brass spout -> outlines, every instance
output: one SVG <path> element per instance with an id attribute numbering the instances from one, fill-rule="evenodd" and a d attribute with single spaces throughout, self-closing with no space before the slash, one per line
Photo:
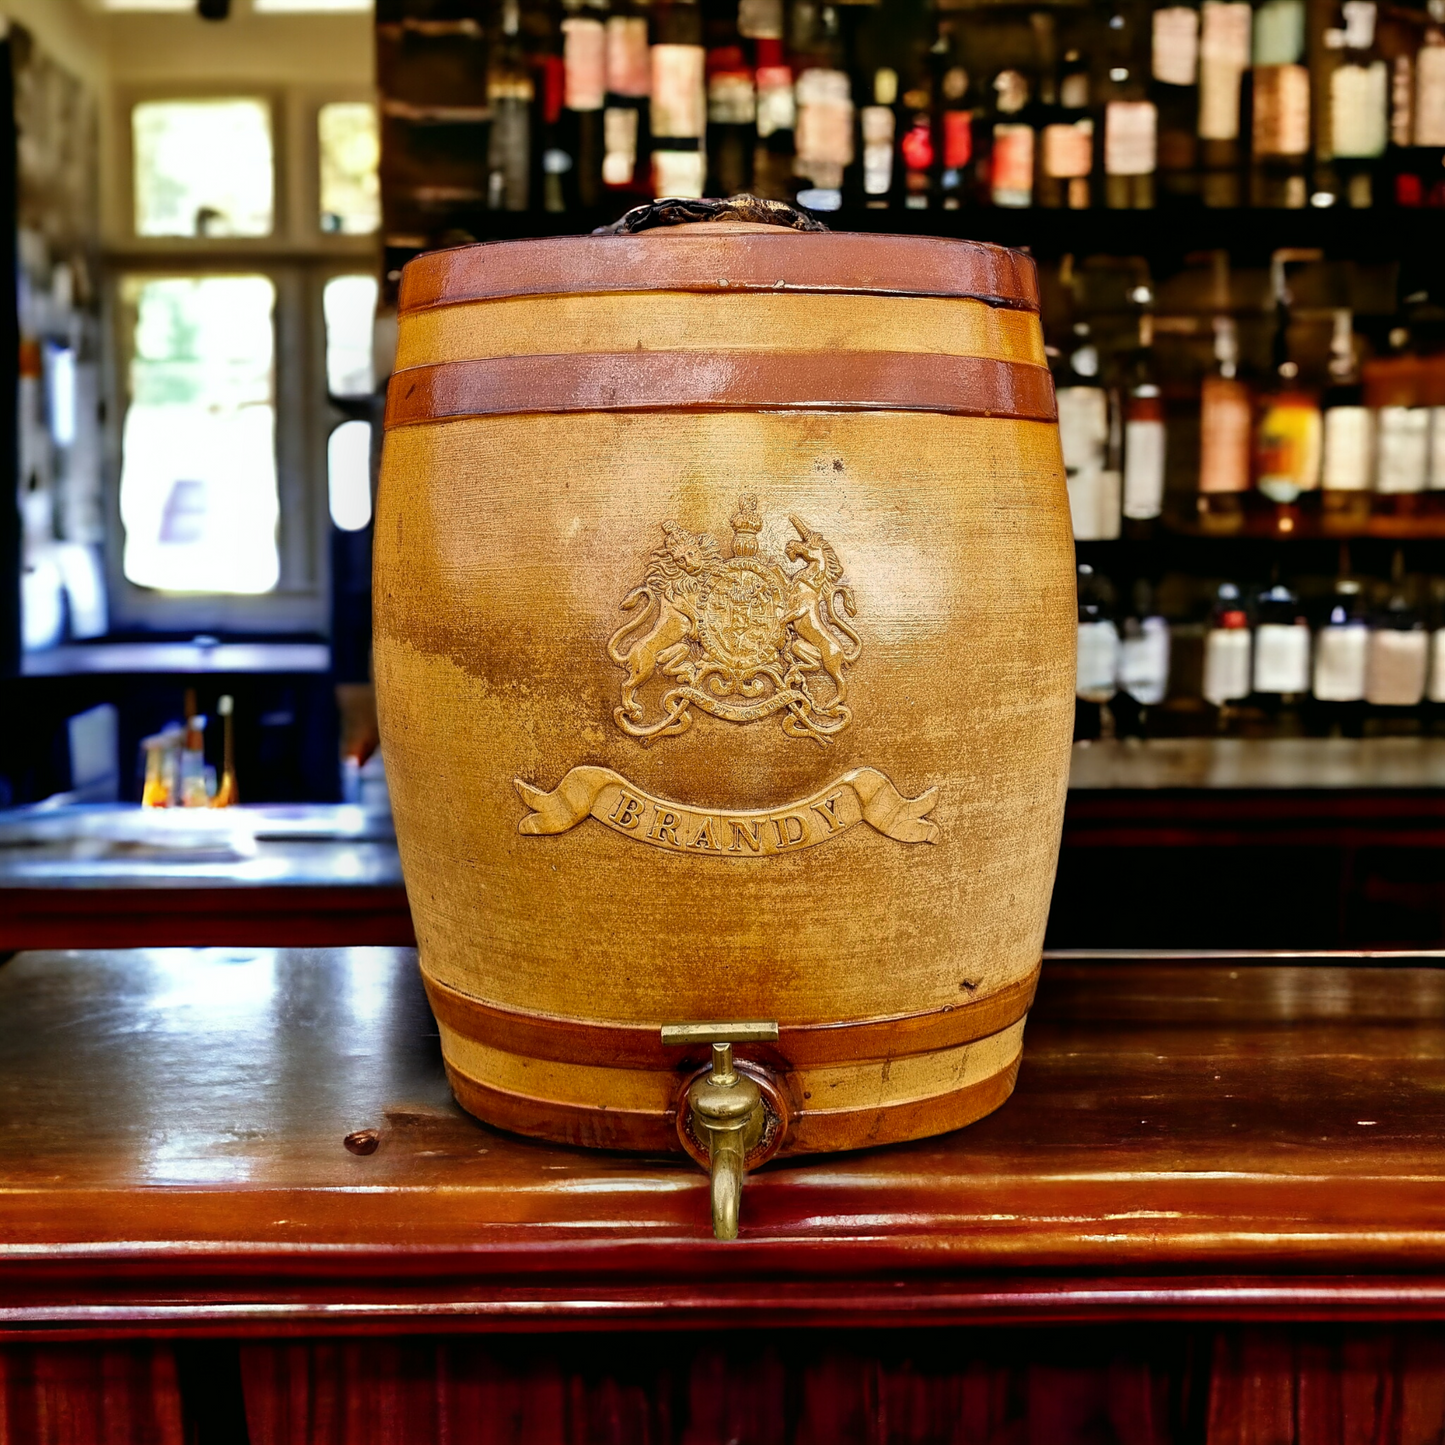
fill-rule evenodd
<path id="1" fill-rule="evenodd" d="M 741 1197 L 748 1157 L 762 1139 L 767 1117 L 761 1090 L 754 1080 L 734 1067 L 733 1042 L 741 1034 L 750 1040 L 777 1035 L 776 1025 L 667 1026 L 662 1030 L 665 1044 L 686 1044 L 706 1037 L 713 1047 L 711 1072 L 695 1078 L 685 1097 L 693 1139 L 707 1152 L 714 1236 L 720 1240 L 736 1240 L 738 1233 Z"/>

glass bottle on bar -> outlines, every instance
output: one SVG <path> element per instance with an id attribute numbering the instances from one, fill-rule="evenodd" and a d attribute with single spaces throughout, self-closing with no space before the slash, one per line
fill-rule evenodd
<path id="1" fill-rule="evenodd" d="M 1162 204 L 1185 204 L 1199 200 L 1198 148 L 1200 15 L 1196 4 L 1166 3 L 1153 10 L 1151 30 L 1151 75 L 1149 92 L 1158 112 L 1158 178 Z"/>
<path id="2" fill-rule="evenodd" d="M 1125 534 L 1138 540 L 1151 536 L 1163 509 L 1166 457 L 1166 426 L 1163 397 L 1154 362 L 1154 314 L 1148 308 L 1153 293 L 1143 285 L 1135 290 L 1134 299 L 1141 308 L 1138 319 L 1138 343 L 1130 357 L 1123 401 L 1123 449 L 1122 514 Z"/>
<path id="3" fill-rule="evenodd" d="M 1246 498 L 1251 485 L 1253 404 L 1250 386 L 1239 376 L 1239 348 L 1237 328 L 1233 316 L 1216 315 L 1213 320 L 1213 370 L 1202 380 L 1200 406 L 1200 451 L 1198 517 L 1201 531 L 1215 535 L 1236 534 L 1244 529 L 1246 518 Z"/>
<path id="4" fill-rule="evenodd" d="M 949 210 L 957 210 L 974 198 L 972 194 L 975 110 L 971 103 L 973 84 L 971 74 L 954 47 L 948 57 L 949 63 L 943 68 L 938 85 L 941 100 L 938 130 L 941 167 L 939 186 L 942 208 Z"/>
<path id="5" fill-rule="evenodd" d="M 1277 736 L 1300 736 L 1304 730 L 1301 709 L 1309 692 L 1311 680 L 1311 630 L 1296 593 L 1277 582 L 1259 596 L 1254 641 L 1251 703 L 1263 714 L 1265 729 Z"/>
<path id="6" fill-rule="evenodd" d="M 1373 0 L 1344 0 L 1339 9 L 1339 23 L 1326 32 L 1326 44 L 1340 53 L 1329 78 L 1329 133 L 1330 167 L 1338 193 L 1349 207 L 1359 209 L 1375 204 L 1377 177 L 1389 138 L 1389 73 L 1385 60 L 1379 55 L 1375 41 L 1377 7 Z M 1328 193 L 1317 184 L 1316 200 Z"/>
<path id="7" fill-rule="evenodd" d="M 651 79 L 647 17 L 635 0 L 614 0 L 605 24 L 607 97 L 603 114 L 604 152 L 601 178 L 610 192 L 632 192 L 640 199 L 651 194 L 648 130 L 648 116 Z"/>
<path id="8" fill-rule="evenodd" d="M 1253 639 L 1249 616 L 1238 585 L 1226 581 L 1217 589 L 1204 642 L 1202 693 L 1205 701 L 1217 709 L 1215 730 L 1227 733 L 1233 720 L 1232 711 L 1248 697 L 1252 689 L 1252 665 Z"/>
<path id="9" fill-rule="evenodd" d="M 562 22 L 564 73 L 564 131 L 561 148 L 570 156 L 571 164 L 566 173 L 566 209 L 594 209 L 603 200 L 603 168 L 605 156 L 605 117 L 607 86 L 605 0 L 564 0 L 565 17 Z"/>
<path id="10" fill-rule="evenodd" d="M 1119 650 L 1118 692 L 1113 705 L 1118 736 L 1147 737 L 1150 733 L 1150 710 L 1163 702 L 1169 690 L 1171 657 L 1171 634 L 1168 622 L 1158 611 L 1154 586 L 1144 577 L 1134 582 L 1131 610 L 1123 621 Z"/>
<path id="11" fill-rule="evenodd" d="M 1141 34 L 1138 0 L 1114 0 L 1105 28 L 1107 65 L 1103 87 L 1103 116 L 1101 156 L 1105 206 L 1114 209 L 1149 209 L 1155 205 L 1158 112 L 1154 102 L 1148 98 L 1146 80 L 1147 48 Z"/>
<path id="12" fill-rule="evenodd" d="M 1120 643 L 1119 633 L 1112 614 L 1114 598 L 1112 585 L 1087 563 L 1077 567 L 1078 623 L 1076 688 L 1075 741 L 1090 741 L 1114 735 L 1114 721 L 1109 706 L 1117 691 Z"/>
<path id="13" fill-rule="evenodd" d="M 1341 575 L 1337 578 L 1323 625 L 1316 633 L 1312 674 L 1313 720 L 1312 732 L 1323 735 L 1358 737 L 1362 729 L 1370 630 L 1364 615 L 1361 583 L 1348 575 L 1348 559 L 1342 559 Z"/>
<path id="14" fill-rule="evenodd" d="M 1370 634 L 1366 676 L 1367 725 L 1372 732 L 1394 733 L 1418 731 L 1420 720 L 1417 711 L 1425 696 L 1431 641 L 1423 618 L 1413 604 L 1406 585 L 1403 553 L 1397 549 L 1393 559 L 1391 588 L 1384 606 L 1376 613 Z"/>
<path id="15" fill-rule="evenodd" d="M 1421 45 L 1415 57 L 1416 76 L 1412 158 L 1416 170 L 1421 177 L 1421 202 L 1428 207 L 1445 207 L 1445 0 L 1427 0 L 1428 20 Z"/>
<path id="16" fill-rule="evenodd" d="M 935 163 L 941 164 L 941 148 L 935 145 L 933 110 L 934 82 L 930 67 L 925 63 L 916 66 L 911 83 L 902 95 L 903 117 L 898 149 L 904 184 L 904 208 L 910 210 L 928 210 L 933 198 Z M 979 115 L 974 116 L 975 152 L 980 131 Z"/>
<path id="17" fill-rule="evenodd" d="M 1077 210 L 1089 209 L 1093 201 L 1091 180 L 1094 164 L 1094 120 L 1090 110 L 1090 81 L 1088 60 L 1078 47 L 1066 49 L 1057 85 L 1056 105 L 1046 114 L 1040 138 L 1040 163 L 1036 194 L 1039 205 Z"/>
<path id="18" fill-rule="evenodd" d="M 1241 205 L 1241 178 L 1244 162 L 1242 142 L 1242 82 L 1250 64 L 1252 12 L 1247 0 L 1203 0 L 1200 13 L 1199 103 L 1198 116 L 1200 182 L 1202 202 L 1210 208 L 1233 208 Z"/>
<path id="19" fill-rule="evenodd" d="M 707 118 L 707 195 L 726 197 L 751 191 L 754 155 L 757 138 L 757 103 L 753 72 L 745 54 L 742 38 L 727 12 L 708 19 L 706 32 Z"/>
<path id="20" fill-rule="evenodd" d="M 1120 534 L 1121 516 L 1120 475 L 1110 467 L 1110 399 L 1100 372 L 1100 357 L 1087 322 L 1076 322 L 1057 363 L 1056 388 L 1060 436 L 1075 540 L 1080 541 L 1115 540 Z"/>
<path id="21" fill-rule="evenodd" d="M 813 210 L 834 211 L 842 206 L 844 174 L 854 159 L 854 112 L 850 75 L 845 67 L 838 6 L 827 4 L 818 6 L 806 40 L 800 35 L 794 43 L 799 52 L 796 83 L 795 172 L 799 182 L 798 203 Z M 795 15 L 809 7 L 798 5 Z"/>
<path id="22" fill-rule="evenodd" d="M 1327 385 L 1322 398 L 1323 428 L 1323 458 L 1321 474 L 1321 526 L 1327 532 L 1354 534 L 1365 531 L 1370 516 L 1370 492 L 1374 458 L 1374 418 L 1365 401 L 1359 370 L 1352 312 L 1346 307 L 1335 309 Z"/>
<path id="23" fill-rule="evenodd" d="M 762 198 L 791 201 L 794 190 L 794 177 L 796 106 L 792 70 L 786 59 L 782 34 L 781 4 L 778 8 L 777 34 L 759 35 L 755 42 L 755 71 L 757 118 L 757 143 L 754 155 L 754 192 Z"/>
<path id="24" fill-rule="evenodd" d="M 1305 63 L 1306 8 L 1303 0 L 1264 0 L 1254 14 L 1250 83 L 1251 131 L 1251 166 L 1250 199 L 1252 206 L 1271 208 L 1302 208 L 1307 200 L 1307 169 L 1310 150 L 1310 75 Z"/>
<path id="25" fill-rule="evenodd" d="M 514 212 L 528 211 L 530 200 L 532 119 L 535 85 L 523 51 L 519 0 L 501 0 L 499 33 L 492 49 L 487 81 L 488 102 L 492 117 L 488 141 L 487 209 Z"/>
<path id="26" fill-rule="evenodd" d="M 1319 396 L 1304 384 L 1290 346 L 1291 300 L 1285 269 L 1291 253 L 1279 250 L 1272 260 L 1271 275 L 1275 306 L 1275 323 L 1272 349 L 1273 379 L 1258 397 L 1255 436 L 1255 482 L 1260 494 L 1274 506 L 1268 527 L 1277 535 L 1293 535 L 1302 529 L 1301 497 L 1319 488 L 1323 446 L 1323 428 Z"/>
<path id="27" fill-rule="evenodd" d="M 701 8 L 696 0 L 662 0 L 653 10 L 651 64 L 650 129 L 652 141 L 652 189 L 656 197 L 698 198 L 704 195 L 706 156 L 704 139 L 706 118 L 705 56 Z"/>
<path id="28" fill-rule="evenodd" d="M 1410 345 L 1410 331 L 1404 327 L 1394 327 L 1389 334 L 1390 354 L 1365 361 L 1363 372 L 1365 401 L 1373 413 L 1375 434 L 1374 512 L 1376 529 L 1392 535 L 1410 535 L 1424 510 L 1430 455 L 1430 411 L 1422 404 L 1420 364 Z"/>
<path id="29" fill-rule="evenodd" d="M 869 209 L 888 209 L 894 191 L 898 85 L 898 73 L 890 67 L 881 67 L 874 72 L 872 83 L 872 103 L 863 107 L 860 113 L 860 129 L 862 144 L 864 204 Z"/>

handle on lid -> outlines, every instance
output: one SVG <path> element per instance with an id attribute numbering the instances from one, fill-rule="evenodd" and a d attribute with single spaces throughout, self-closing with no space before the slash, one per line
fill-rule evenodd
<path id="1" fill-rule="evenodd" d="M 828 227 L 798 208 L 786 203 L 744 194 L 724 199 L 663 198 L 631 209 L 612 225 L 596 228 L 593 235 L 628 235 L 651 229 L 703 222 L 728 221 L 784 227 L 803 232 L 826 232 Z"/>

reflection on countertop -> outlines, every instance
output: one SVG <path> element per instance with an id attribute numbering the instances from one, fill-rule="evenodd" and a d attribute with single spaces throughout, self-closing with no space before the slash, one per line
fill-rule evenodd
<path id="1" fill-rule="evenodd" d="M 1386 737 L 1372 738 L 1209 739 L 1205 738 L 1095 741 L 1074 744 L 1069 787 L 1078 791 L 1191 789 L 1208 790 L 1298 790 L 1445 789 L 1445 738 Z"/>

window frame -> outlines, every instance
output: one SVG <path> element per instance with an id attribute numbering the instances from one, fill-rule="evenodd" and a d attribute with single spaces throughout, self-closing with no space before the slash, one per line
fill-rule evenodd
<path id="1" fill-rule="evenodd" d="M 318 114 L 323 103 L 360 100 L 378 103 L 375 91 L 365 86 L 272 87 L 232 83 L 172 84 L 121 88 L 112 98 L 113 134 L 119 139 L 112 226 L 102 258 L 103 332 L 108 337 L 103 394 L 108 398 L 105 421 L 106 570 L 111 632 L 328 635 L 331 601 L 327 443 L 332 430 L 351 415 L 330 404 L 327 391 L 323 290 L 332 276 L 380 272 L 381 233 L 361 237 L 321 231 Z M 123 277 L 194 276 L 264 274 L 275 286 L 275 391 L 280 575 L 276 588 L 264 594 L 169 593 L 139 586 L 124 576 L 124 533 L 120 517 L 120 482 L 133 320 L 121 299 Z M 259 97 L 271 106 L 273 162 L 273 233 L 265 237 L 143 237 L 136 236 L 132 107 L 142 101 Z"/>

